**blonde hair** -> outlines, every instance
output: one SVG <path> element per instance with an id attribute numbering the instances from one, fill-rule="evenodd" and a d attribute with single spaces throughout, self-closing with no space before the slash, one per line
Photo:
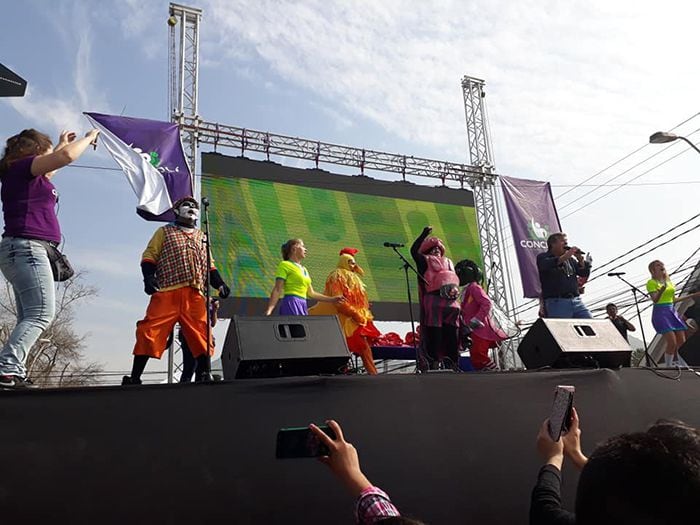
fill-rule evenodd
<path id="1" fill-rule="evenodd" d="M 654 260 L 650 262 L 648 266 L 648 269 L 650 273 L 653 277 L 653 268 L 657 263 L 663 265 L 663 262 L 659 260 Z M 664 267 L 664 273 L 667 278 L 668 276 L 668 275 Z"/>

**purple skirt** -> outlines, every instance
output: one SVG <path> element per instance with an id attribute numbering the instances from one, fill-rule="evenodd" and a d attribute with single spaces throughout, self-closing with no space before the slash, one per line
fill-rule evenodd
<path id="1" fill-rule="evenodd" d="M 682 331 L 687 330 L 687 326 L 680 317 L 672 304 L 667 304 L 657 305 L 659 304 L 653 306 L 652 315 L 652 324 L 657 333 L 662 334 L 673 331 Z"/>
<path id="2" fill-rule="evenodd" d="M 307 299 L 294 295 L 286 295 L 282 298 L 279 313 L 281 315 L 308 315 Z"/>

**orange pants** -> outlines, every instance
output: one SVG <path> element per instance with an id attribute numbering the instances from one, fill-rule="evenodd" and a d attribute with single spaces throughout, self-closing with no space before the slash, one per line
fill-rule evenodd
<path id="1" fill-rule="evenodd" d="M 373 358 L 372 350 L 366 338 L 360 334 L 362 330 L 356 330 L 352 336 L 347 338 L 348 345 L 349 349 L 352 353 L 360 356 L 362 360 L 364 368 L 369 375 L 377 375 L 377 370 Z M 373 323 L 371 328 L 374 328 Z"/>
<path id="2" fill-rule="evenodd" d="M 373 358 L 372 350 L 368 343 L 365 341 L 364 348 L 353 351 L 360 356 L 364 367 L 366 371 L 369 375 L 377 375 L 377 370 Z"/>
<path id="3" fill-rule="evenodd" d="M 185 286 L 174 290 L 158 292 L 152 295 L 143 320 L 137 322 L 136 333 L 136 342 L 133 355 L 144 355 L 160 359 L 165 350 L 169 336 L 172 332 L 176 323 L 180 323 L 182 333 L 191 352 L 192 356 L 196 358 L 206 353 L 207 316 L 205 305 L 205 298 L 195 289 L 189 286 Z M 210 355 L 213 355 L 213 345 L 210 345 Z"/>

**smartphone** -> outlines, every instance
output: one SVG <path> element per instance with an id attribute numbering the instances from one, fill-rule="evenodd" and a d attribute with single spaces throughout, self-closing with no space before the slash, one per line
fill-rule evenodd
<path id="1" fill-rule="evenodd" d="M 296 427 L 292 428 L 282 428 L 277 432 L 276 459 L 301 458 L 308 458 L 328 455 L 329 451 L 326 445 L 322 443 L 316 435 L 307 427 Z M 332 429 L 326 425 L 318 425 L 318 427 L 332 439 L 336 437 Z"/>
<path id="2" fill-rule="evenodd" d="M 555 390 L 554 399 L 548 427 L 549 434 L 553 441 L 558 441 L 562 433 L 568 432 L 572 417 L 573 402 L 575 390 L 575 386 L 563 385 L 558 385 Z"/>

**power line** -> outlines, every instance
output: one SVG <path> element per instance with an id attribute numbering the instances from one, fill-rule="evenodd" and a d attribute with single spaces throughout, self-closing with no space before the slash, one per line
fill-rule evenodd
<path id="1" fill-rule="evenodd" d="M 661 247 L 664 246 L 686 234 L 700 228 L 700 223 L 684 231 L 662 243 L 643 252 L 628 261 L 620 264 L 607 270 L 608 272 L 622 267 Z M 603 275 L 598 275 L 588 280 L 590 282 Z"/>
<path id="2" fill-rule="evenodd" d="M 591 205 L 605 197 L 617 191 L 623 187 L 629 185 L 630 182 L 643 176 L 676 158 L 689 150 L 689 147 L 684 149 L 675 155 L 666 159 L 653 167 L 632 178 L 626 183 L 620 186 L 614 188 L 600 196 L 578 208 L 564 216 L 561 218 L 563 219 L 572 215 Z M 699 127 L 696 131 L 700 131 Z M 569 206 L 567 205 L 563 207 Z"/>
<path id="3" fill-rule="evenodd" d="M 700 216 L 700 213 L 699 213 L 683 221 L 661 233 L 643 242 L 632 249 L 596 267 L 592 273 L 603 272 L 605 267 L 640 249 L 645 246 L 655 241 L 677 229 L 689 223 Z M 605 272 L 609 272 L 610 270 L 605 270 Z"/>
<path id="4" fill-rule="evenodd" d="M 578 185 L 574 186 L 572 189 L 565 192 L 558 197 L 562 197 L 572 191 L 576 188 L 593 179 L 604 172 L 622 162 L 633 155 L 650 145 L 646 143 L 641 146 L 632 152 L 624 156 L 610 165 L 584 180 L 583 182 Z M 687 123 L 697 117 L 700 113 L 700 112 L 696 113 L 697 114 L 692 115 L 686 119 L 669 130 L 672 131 Z"/>

